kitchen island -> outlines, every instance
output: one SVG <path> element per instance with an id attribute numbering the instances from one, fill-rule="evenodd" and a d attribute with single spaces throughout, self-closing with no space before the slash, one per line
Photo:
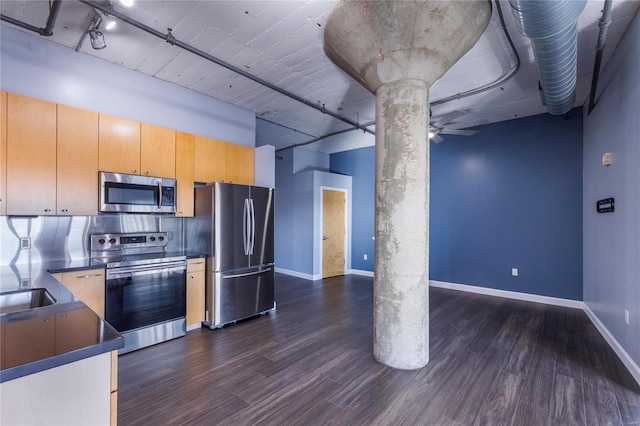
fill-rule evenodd
<path id="1" fill-rule="evenodd" d="M 114 394 L 112 390 L 117 380 L 112 373 L 117 374 L 115 352 L 124 345 L 122 336 L 83 302 L 75 297 L 67 288 L 50 275 L 49 271 L 95 269 L 96 265 L 81 260 L 51 264 L 10 265 L 0 267 L 0 290 L 3 296 L 3 305 L 0 314 L 1 340 L 2 349 L 0 359 L 0 424 L 113 424 L 115 417 L 112 413 Z M 36 294 L 27 305 L 16 304 L 8 295 L 19 297 Z"/>

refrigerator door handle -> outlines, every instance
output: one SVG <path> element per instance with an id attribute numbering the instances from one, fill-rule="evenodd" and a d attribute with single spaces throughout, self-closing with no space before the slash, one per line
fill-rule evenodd
<path id="1" fill-rule="evenodd" d="M 253 199 L 249 199 L 250 205 L 250 211 L 251 219 L 250 217 L 251 225 L 251 229 L 250 231 L 251 233 L 249 249 L 249 255 L 253 255 L 255 240 L 255 211 L 254 206 Z"/>
<path id="2" fill-rule="evenodd" d="M 248 219 L 248 199 L 244 199 L 243 214 L 242 219 L 243 233 L 243 244 L 244 254 L 248 256 L 248 242 L 247 233 L 248 229 L 247 225 Z"/>
<path id="3" fill-rule="evenodd" d="M 222 278 L 225 279 L 237 278 L 250 276 L 262 274 L 271 271 L 272 267 L 270 267 L 257 271 L 246 273 L 230 275 L 223 275 Z"/>

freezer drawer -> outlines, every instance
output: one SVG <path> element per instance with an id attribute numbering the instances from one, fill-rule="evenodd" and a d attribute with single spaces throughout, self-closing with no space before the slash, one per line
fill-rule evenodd
<path id="1" fill-rule="evenodd" d="M 213 308 L 213 315 L 207 311 L 207 320 L 204 324 L 212 328 L 218 328 L 228 323 L 247 318 L 265 312 L 274 308 L 274 276 L 273 265 L 245 270 L 239 272 L 219 273 L 214 274 L 213 298 L 212 302 Z M 211 297 L 208 293 L 207 298 Z"/>

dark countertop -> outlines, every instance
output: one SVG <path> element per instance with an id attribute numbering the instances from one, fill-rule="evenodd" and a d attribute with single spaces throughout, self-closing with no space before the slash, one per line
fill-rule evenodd
<path id="1" fill-rule="evenodd" d="M 124 344 L 124 338 L 110 325 L 89 308 L 47 272 L 49 268 L 57 272 L 95 268 L 90 262 L 78 261 L 69 261 L 66 269 L 62 267 L 62 261 L 56 264 L 20 265 L 0 266 L 1 292 L 19 291 L 37 288 L 45 288 L 57 302 L 47 306 L 11 312 L 0 312 L 0 325 L 2 329 L 2 354 L 0 368 L 0 383 L 122 348 Z"/>
<path id="2" fill-rule="evenodd" d="M 104 262 L 87 258 L 71 260 L 51 261 L 42 264 L 0 265 L 0 293 L 38 288 L 45 288 L 57 302 L 52 305 L 12 312 L 0 312 L 1 339 L 2 354 L 0 361 L 0 383 L 118 349 L 124 347 L 124 338 L 109 324 L 78 299 L 63 285 L 49 274 L 101 268 L 105 267 Z M 189 259 L 207 257 L 199 253 L 182 251 L 180 252 L 168 252 L 164 256 L 185 256 Z"/>

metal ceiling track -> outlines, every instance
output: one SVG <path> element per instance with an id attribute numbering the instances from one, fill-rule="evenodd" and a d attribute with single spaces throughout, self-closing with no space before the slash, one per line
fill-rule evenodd
<path id="1" fill-rule="evenodd" d="M 372 134 L 376 134 L 366 127 L 326 109 L 324 106 L 319 106 L 314 103 L 274 85 L 239 68 L 194 47 L 175 38 L 171 32 L 164 34 L 144 24 L 119 13 L 106 6 L 91 0 L 77 0 L 82 3 L 108 14 L 152 35 L 164 40 L 170 44 L 181 48 L 225 68 L 294 100 L 319 111 L 363 131 Z"/>

